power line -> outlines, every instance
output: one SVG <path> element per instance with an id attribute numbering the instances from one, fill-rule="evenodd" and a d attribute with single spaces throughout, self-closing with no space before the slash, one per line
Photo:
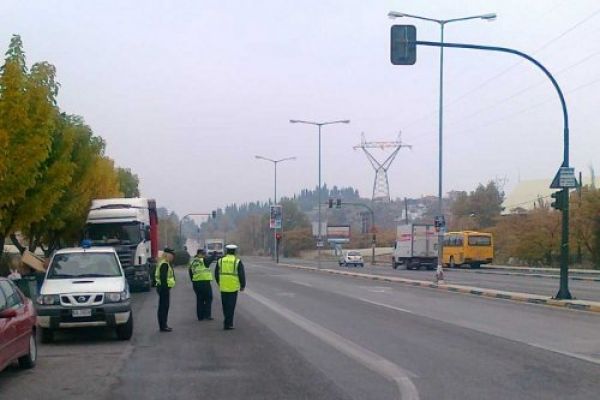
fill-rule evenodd
<path id="1" fill-rule="evenodd" d="M 520 109 L 496 119 L 477 125 L 469 129 L 465 130 L 461 130 L 461 134 L 467 133 L 480 128 L 495 124 L 495 123 L 502 122 L 512 117 L 522 114 L 526 113 L 543 105 L 549 102 L 554 100 L 554 97 L 548 97 L 547 99 L 529 106 L 525 108 Z M 594 79 L 565 92 L 565 94 L 571 94 L 578 91 L 593 85 L 600 83 L 600 76 Z M 459 124 L 460 123 L 465 122 L 461 120 L 447 125 L 451 127 Z M 437 131 L 428 131 L 425 135 L 429 135 L 437 133 Z M 419 139 L 423 137 L 423 135 L 419 135 Z M 418 141 L 414 139 L 410 141 L 413 142 Z"/>
<path id="2" fill-rule="evenodd" d="M 509 101 L 549 81 L 547 79 L 543 79 L 516 92 L 492 104 L 482 108 L 464 117 L 460 117 L 460 122 L 464 121 L 465 119 L 469 119 L 483 112 L 496 107 Z M 570 65 L 554 73 L 558 75 L 578 66 L 588 61 L 599 54 L 600 54 L 600 50 L 597 51 Z M 452 121 L 449 125 L 453 125 Z"/>
<path id="3" fill-rule="evenodd" d="M 447 103 L 446 107 L 450 107 L 475 92 L 486 86 L 491 82 L 506 74 L 525 61 L 524 60 L 520 60 L 499 72 L 465 93 Z M 598 9 L 591 14 L 590 14 L 567 29 L 555 37 L 549 40 L 533 51 L 531 54 L 535 54 L 545 49 L 553 44 L 558 40 L 567 35 L 599 14 L 600 14 L 600 9 Z M 436 113 L 437 112 L 431 112 L 409 123 L 405 127 L 405 129 L 414 125 L 418 122 Z"/>

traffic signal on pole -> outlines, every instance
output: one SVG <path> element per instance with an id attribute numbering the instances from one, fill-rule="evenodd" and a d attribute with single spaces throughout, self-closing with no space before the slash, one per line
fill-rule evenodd
<path id="1" fill-rule="evenodd" d="M 416 27 L 413 25 L 393 25 L 391 28 L 391 52 L 390 57 L 392 65 L 414 65 L 416 61 Z"/>
<path id="2" fill-rule="evenodd" d="M 276 240 L 279 241 L 282 239 L 282 235 L 281 233 L 277 233 L 276 236 Z"/>
<path id="3" fill-rule="evenodd" d="M 211 215 L 213 219 L 216 219 L 217 213 L 217 212 L 213 210 L 211 213 Z"/>
<path id="4" fill-rule="evenodd" d="M 329 208 L 333 208 L 333 199 L 331 198 L 329 198 L 328 202 L 328 206 Z"/>
<path id="5" fill-rule="evenodd" d="M 340 209 L 342 204 L 341 198 L 337 198 L 336 201 L 336 208 Z"/>
<path id="6" fill-rule="evenodd" d="M 551 202 L 551 207 L 557 210 L 563 210 L 564 206 L 563 201 L 563 191 L 561 190 L 562 191 L 558 191 L 551 194 L 551 197 L 554 201 Z"/>

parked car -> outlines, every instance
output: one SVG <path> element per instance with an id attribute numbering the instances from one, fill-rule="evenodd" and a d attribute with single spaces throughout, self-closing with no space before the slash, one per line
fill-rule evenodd
<path id="1" fill-rule="evenodd" d="M 351 265 L 355 266 L 364 267 L 364 261 L 362 256 L 360 252 L 356 251 L 345 251 L 339 261 L 339 265 L 341 266 L 345 266 L 346 267 Z"/>
<path id="2" fill-rule="evenodd" d="M 16 360 L 21 368 L 31 368 L 35 366 L 37 355 L 36 330 L 36 312 L 32 301 L 24 296 L 22 292 L 8 279 L 0 277 L 0 371 Z"/>
<path id="3" fill-rule="evenodd" d="M 109 247 L 83 247 L 63 249 L 56 252 L 50 262 L 45 279 L 37 299 L 38 325 L 41 331 L 42 342 L 52 342 L 55 330 L 65 328 L 92 327 L 114 327 L 120 340 L 130 340 L 133 332 L 133 318 L 130 299 L 130 290 L 116 251 Z"/>

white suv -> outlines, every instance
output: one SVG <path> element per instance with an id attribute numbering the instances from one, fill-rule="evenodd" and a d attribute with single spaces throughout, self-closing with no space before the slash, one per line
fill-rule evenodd
<path id="1" fill-rule="evenodd" d="M 339 266 L 347 267 L 351 265 L 362 267 L 364 267 L 364 263 L 362 255 L 359 251 L 345 251 L 341 257 L 338 262 Z"/>
<path id="2" fill-rule="evenodd" d="M 103 247 L 85 247 L 58 250 L 52 258 L 37 300 L 37 324 L 41 329 L 42 341 L 49 342 L 53 340 L 54 331 L 63 328 L 92 327 L 114 327 L 120 340 L 129 340 L 133 332 L 133 319 L 130 300 L 130 293 L 124 272 L 114 249 Z"/>

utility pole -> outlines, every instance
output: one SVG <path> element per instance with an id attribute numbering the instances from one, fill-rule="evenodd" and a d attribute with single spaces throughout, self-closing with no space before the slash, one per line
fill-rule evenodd
<path id="1" fill-rule="evenodd" d="M 258 155 L 255 156 L 256 159 L 272 162 L 274 166 L 274 189 L 273 206 L 277 206 L 277 167 L 280 162 L 288 161 L 297 159 L 294 157 L 290 157 L 274 160 L 276 159 L 272 159 Z M 276 225 L 273 229 L 273 257 L 277 264 L 279 261 L 279 252 L 277 234 L 277 229 Z M 282 224 L 281 229 L 283 232 L 283 226 Z M 283 225 L 283 221 L 281 222 Z"/>
<path id="2" fill-rule="evenodd" d="M 288 122 L 293 123 L 307 124 L 319 127 L 318 128 L 318 199 L 318 235 L 317 240 L 318 262 L 318 268 L 321 269 L 321 251 L 323 244 L 322 228 L 321 219 L 321 203 L 322 199 L 321 193 L 322 189 L 321 180 L 321 128 L 326 125 L 341 124 L 349 124 L 351 120 L 340 120 L 324 122 L 319 122 L 299 120 L 293 120 L 293 119 Z"/>

